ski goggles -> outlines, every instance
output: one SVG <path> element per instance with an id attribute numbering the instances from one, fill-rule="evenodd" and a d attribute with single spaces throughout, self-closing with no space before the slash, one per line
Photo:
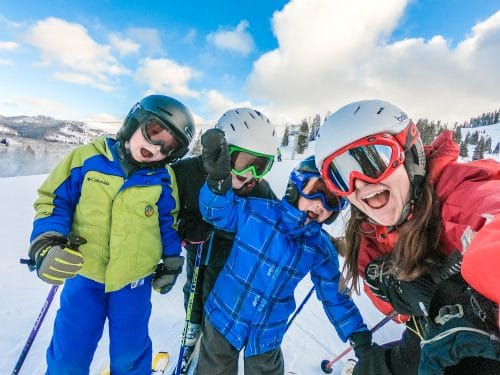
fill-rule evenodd
<path id="1" fill-rule="evenodd" d="M 354 179 L 359 179 L 372 184 L 378 183 L 386 178 L 396 170 L 405 161 L 405 151 L 415 144 L 419 136 L 418 130 L 414 124 L 410 123 L 404 130 L 396 135 L 385 133 L 377 134 L 362 138 L 338 150 L 326 158 L 322 166 L 321 173 L 327 186 L 331 191 L 340 196 L 345 196 L 351 194 L 355 190 L 354 183 Z"/>
<path id="2" fill-rule="evenodd" d="M 237 146 L 229 146 L 229 151 L 231 162 L 231 172 L 237 175 L 243 175 L 250 171 L 254 178 L 261 178 L 269 172 L 274 162 L 274 155 L 268 155 L 255 152 L 244 149 Z"/>
<path id="3" fill-rule="evenodd" d="M 348 204 L 347 200 L 338 196 L 330 191 L 321 177 L 316 174 L 300 172 L 294 170 L 291 174 L 291 179 L 297 188 L 298 191 L 301 196 L 311 200 L 320 199 L 325 209 L 331 211 L 340 211 L 346 208 Z"/>
<path id="4" fill-rule="evenodd" d="M 164 156 L 169 156 L 177 151 L 182 147 L 181 145 L 173 133 L 169 130 L 168 126 L 159 119 L 151 115 L 148 119 L 141 123 L 141 130 L 142 134 L 148 143 L 160 146 L 160 151 Z"/>

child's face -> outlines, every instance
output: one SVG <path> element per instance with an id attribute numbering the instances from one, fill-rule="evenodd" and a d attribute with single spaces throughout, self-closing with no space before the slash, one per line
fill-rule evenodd
<path id="1" fill-rule="evenodd" d="M 129 147 L 130 154 L 134 160 L 140 163 L 148 163 L 157 162 L 163 160 L 166 156 L 160 152 L 161 145 L 155 145 L 151 144 L 146 140 L 142 134 L 140 126 L 133 134 L 130 139 L 128 147 Z"/>
<path id="2" fill-rule="evenodd" d="M 320 198 L 312 199 L 307 198 L 300 195 L 297 201 L 297 208 L 301 211 L 306 212 L 307 218 L 305 224 L 309 224 L 312 220 L 316 220 L 318 223 L 322 223 L 326 220 L 332 215 L 332 211 L 325 208 L 324 204 Z M 314 180 L 317 180 L 313 178 L 308 181 L 308 183 L 303 188 L 303 193 L 307 194 L 311 194 L 311 188 L 314 184 Z"/>
<path id="3" fill-rule="evenodd" d="M 237 175 L 232 172 L 231 171 L 232 184 L 232 188 L 238 190 L 242 188 L 245 184 L 253 179 L 254 179 L 253 175 L 251 171 L 249 171 L 243 175 Z"/>

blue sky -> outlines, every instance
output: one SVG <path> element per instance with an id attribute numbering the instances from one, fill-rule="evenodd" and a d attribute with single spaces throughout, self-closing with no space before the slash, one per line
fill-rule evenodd
<path id="1" fill-rule="evenodd" d="M 371 97 L 389 100 L 405 109 L 411 116 L 438 119 L 452 123 L 489 110 L 497 109 L 500 104 L 500 91 L 495 83 L 500 82 L 500 3 L 492 0 L 344 0 L 152 1 L 97 0 L 63 1 L 18 0 L 0 3 L 0 115 L 42 114 L 59 118 L 119 122 L 134 103 L 147 94 L 162 93 L 176 97 L 191 108 L 198 123 L 211 124 L 226 110 L 238 106 L 253 106 L 263 111 L 277 124 L 299 121 L 316 113 L 324 114 L 354 100 Z"/>

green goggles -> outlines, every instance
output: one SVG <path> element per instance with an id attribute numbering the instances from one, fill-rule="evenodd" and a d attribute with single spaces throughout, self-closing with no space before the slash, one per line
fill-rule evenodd
<path id="1" fill-rule="evenodd" d="M 268 155 L 255 152 L 236 146 L 229 146 L 229 152 L 231 160 L 231 172 L 240 176 L 252 171 L 253 178 L 261 178 L 267 174 L 273 165 L 274 159 L 274 155 Z"/>

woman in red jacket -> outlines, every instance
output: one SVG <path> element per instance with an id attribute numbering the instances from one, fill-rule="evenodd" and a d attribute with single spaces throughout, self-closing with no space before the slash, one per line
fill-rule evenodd
<path id="1" fill-rule="evenodd" d="M 407 329 L 398 345 L 388 348 L 375 345 L 357 363 L 353 374 L 487 374 L 500 373 L 500 346 L 498 326 L 498 303 L 500 299 L 500 163 L 490 160 L 482 160 L 469 163 L 458 163 L 458 145 L 451 140 L 451 132 L 444 132 L 429 146 L 423 147 L 416 125 L 402 110 L 391 104 L 380 100 L 367 100 L 349 104 L 328 117 L 320 129 L 315 147 L 316 163 L 329 189 L 351 201 L 351 215 L 346 230 L 347 248 L 344 268 L 354 290 L 358 290 L 358 276 L 363 279 L 364 289 L 375 305 L 384 313 L 397 312 L 396 319 L 407 324 Z"/>

